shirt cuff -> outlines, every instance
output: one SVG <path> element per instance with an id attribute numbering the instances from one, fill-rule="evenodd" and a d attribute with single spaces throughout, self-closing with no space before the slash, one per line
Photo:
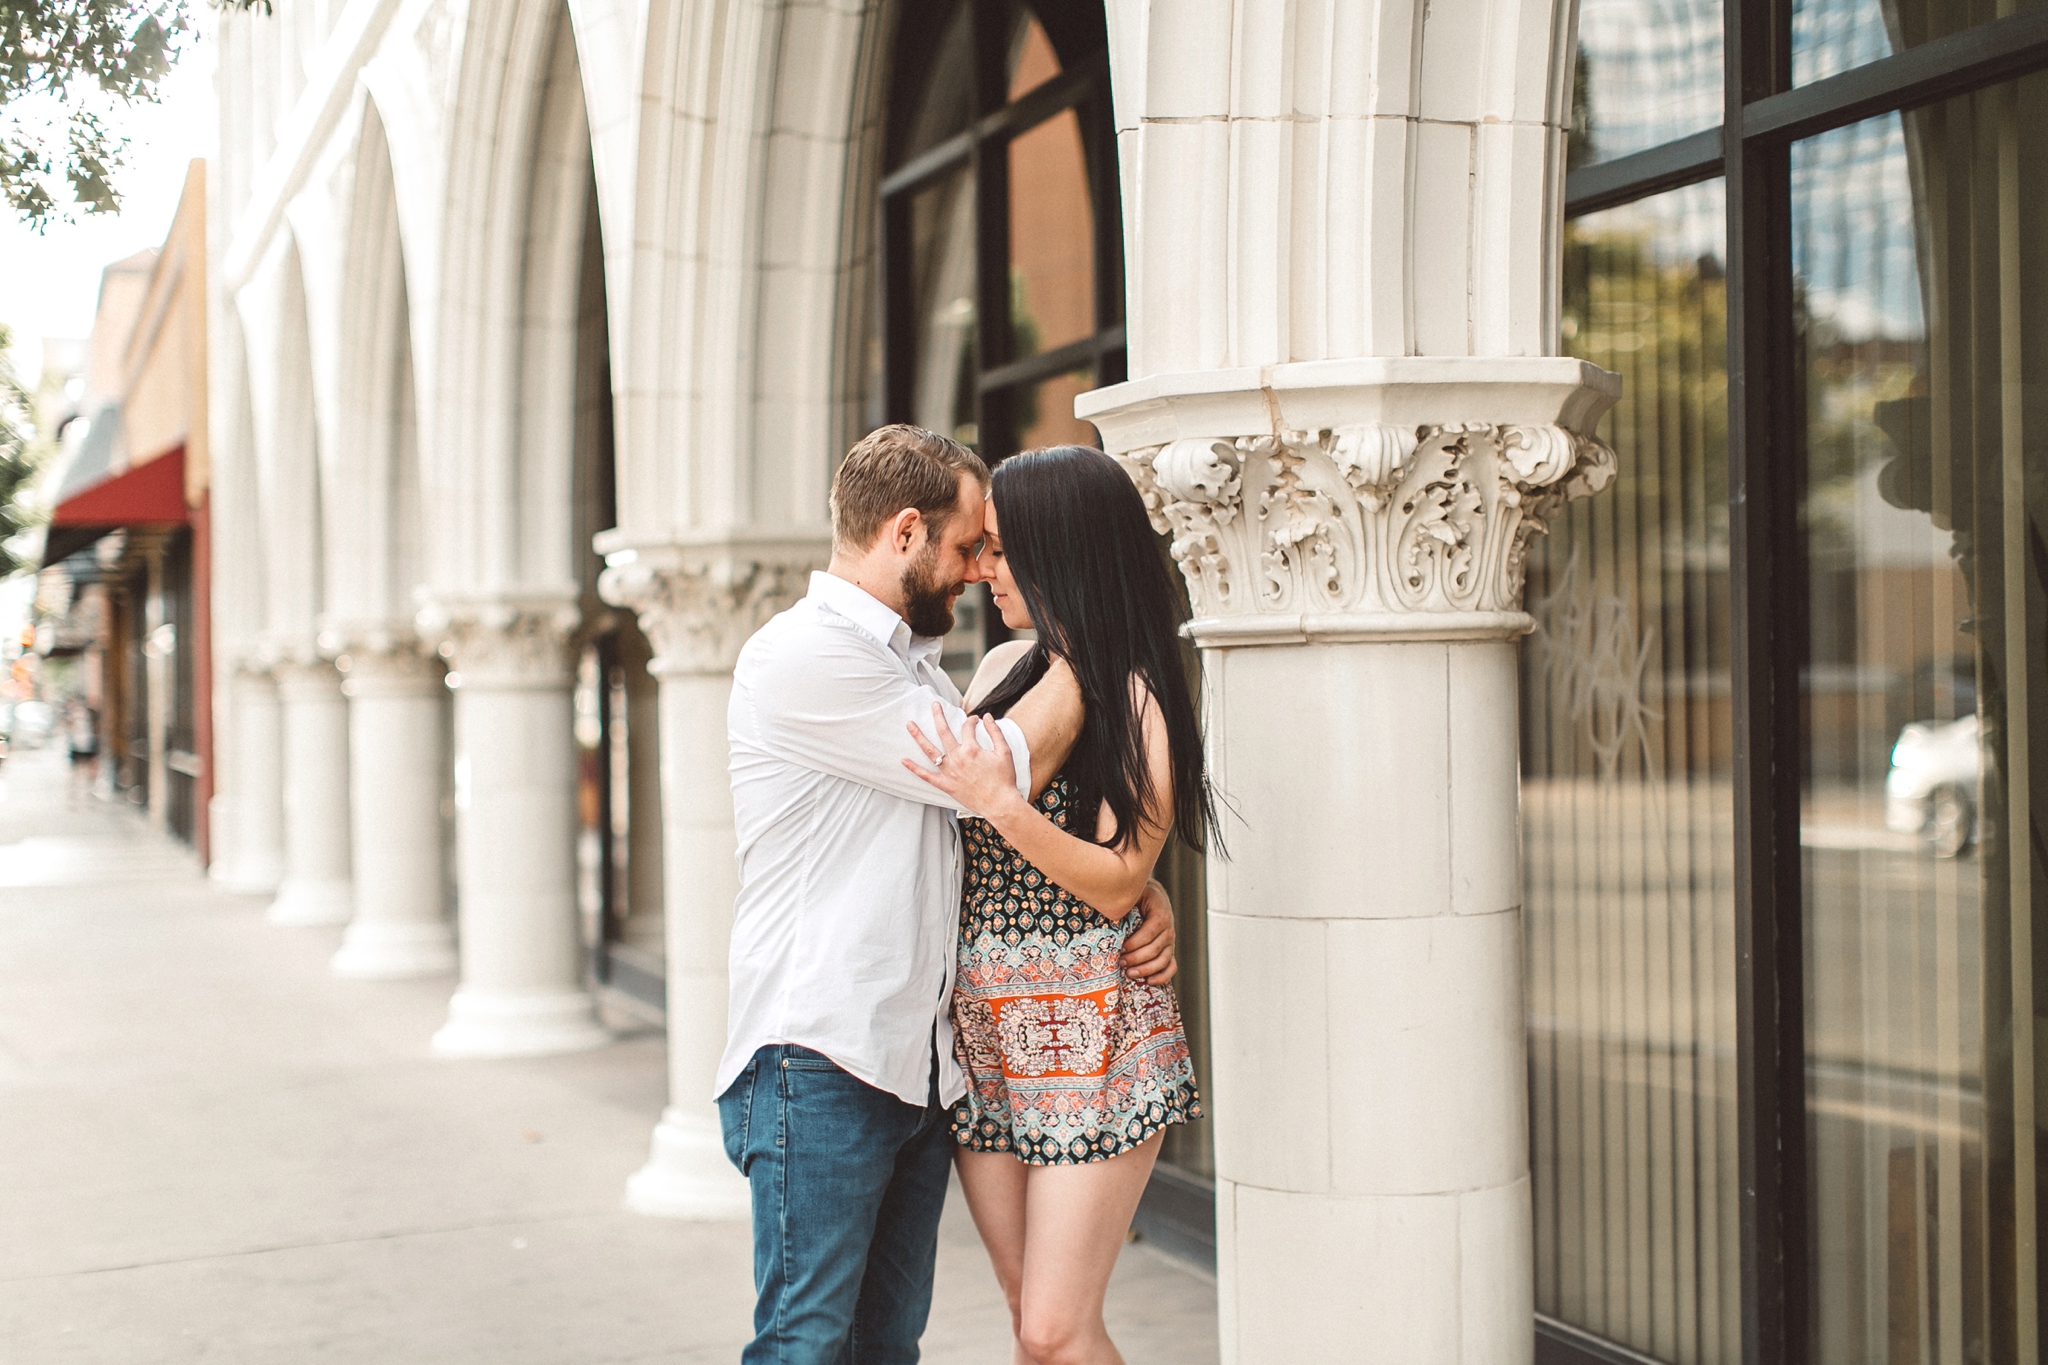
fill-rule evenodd
<path id="1" fill-rule="evenodd" d="M 1031 759 L 1028 741 L 1017 723 L 1004 717 L 995 722 L 1006 738 L 1012 755 L 1015 771 L 1014 775 L 1019 795 L 1028 802 L 1031 798 Z"/>

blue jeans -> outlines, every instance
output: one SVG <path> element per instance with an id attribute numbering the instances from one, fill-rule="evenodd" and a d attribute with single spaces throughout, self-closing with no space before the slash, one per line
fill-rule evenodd
<path id="1" fill-rule="evenodd" d="M 762 1047 L 718 1101 L 726 1153 L 751 1183 L 755 1286 L 755 1337 L 742 1354 L 743 1365 L 915 1365 L 931 1302 L 938 1225 L 946 1193 L 952 1145 L 949 1112 L 937 1105 L 936 1083 L 925 1107 L 914 1106 L 849 1075 L 821 1054 L 791 1044 Z"/>

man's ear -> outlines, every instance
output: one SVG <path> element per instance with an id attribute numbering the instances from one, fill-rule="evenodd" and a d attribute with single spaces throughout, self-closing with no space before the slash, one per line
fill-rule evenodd
<path id="1" fill-rule="evenodd" d="M 902 509 L 887 525 L 888 544 L 892 551 L 900 554 L 912 552 L 921 544 L 924 518 L 916 507 Z"/>

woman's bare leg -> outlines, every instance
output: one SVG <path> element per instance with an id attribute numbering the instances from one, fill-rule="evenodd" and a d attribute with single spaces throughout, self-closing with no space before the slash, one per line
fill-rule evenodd
<path id="1" fill-rule="evenodd" d="M 1016 1341 L 1020 1327 L 1026 1240 L 1026 1195 L 1028 1166 L 1009 1153 L 957 1150 L 956 1163 L 967 1203 L 1008 1305 L 1013 1329 L 1013 1365 L 1037 1365 Z"/>
<path id="2" fill-rule="evenodd" d="M 1021 1314 L 1018 1335 L 1024 1358 L 1038 1365 L 1123 1365 L 1123 1360 L 1106 1333 L 1102 1313 L 1108 1280 L 1127 1237 L 1131 1220 L 1156 1161 L 1163 1135 L 1156 1135 L 1135 1150 L 1105 1161 L 1076 1165 L 1026 1168 Z"/>

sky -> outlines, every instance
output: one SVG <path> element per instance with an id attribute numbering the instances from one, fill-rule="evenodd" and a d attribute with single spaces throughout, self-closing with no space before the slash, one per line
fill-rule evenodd
<path id="1" fill-rule="evenodd" d="M 2 207 L 0 215 L 0 320 L 15 332 L 12 360 L 17 373 L 32 386 L 40 372 L 42 337 L 83 338 L 91 330 L 102 269 L 109 263 L 162 242 L 174 214 L 190 158 L 211 156 L 217 140 L 212 45 L 201 36 L 190 42 L 162 86 L 162 104 L 119 107 L 111 123 L 130 138 L 125 164 L 114 181 L 124 200 L 120 214 L 82 216 L 74 223 L 53 223 L 39 235 Z"/>

